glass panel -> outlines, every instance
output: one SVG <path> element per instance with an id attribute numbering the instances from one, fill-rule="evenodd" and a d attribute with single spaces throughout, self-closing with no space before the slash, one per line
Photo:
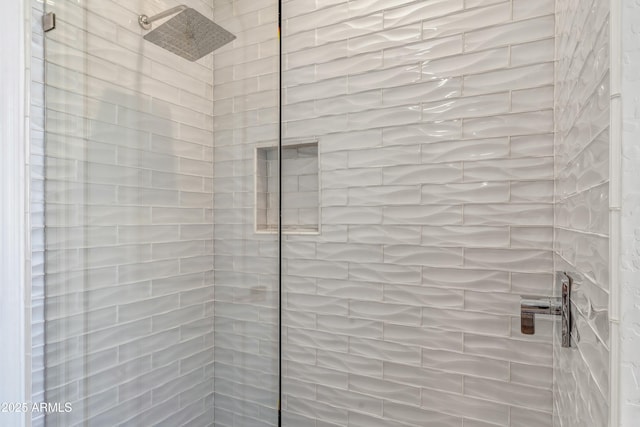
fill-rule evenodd
<path id="1" fill-rule="evenodd" d="M 309 139 L 318 141 L 320 212 L 319 233 L 285 233 L 282 243 L 283 353 L 283 426 L 308 426 L 552 426 L 552 352 L 550 319 L 538 316 L 535 337 L 520 334 L 519 295 L 551 295 L 553 260 L 553 144 L 554 2 L 459 0 L 427 1 L 403 0 L 284 1 L 283 5 L 283 148 Z M 295 173 L 282 174 L 282 215 L 295 212 L 306 199 L 298 195 L 309 164 L 300 163 Z"/>
<path id="2" fill-rule="evenodd" d="M 71 403 L 72 411 L 46 414 L 47 426 L 102 425 L 214 425 L 241 425 L 275 425 L 277 421 L 278 363 L 278 235 L 255 233 L 254 209 L 255 145 L 278 146 L 278 79 L 277 2 L 211 0 L 182 1 L 189 7 L 152 23 L 151 31 L 140 28 L 138 14 L 155 15 L 179 5 L 178 0 L 148 1 L 83 0 L 48 2 L 46 8 L 57 15 L 57 28 L 45 34 L 46 103 L 46 132 L 43 156 L 44 172 L 46 328 L 37 345 L 45 345 L 45 382 L 34 384 L 47 402 Z M 220 48 L 227 36 L 211 20 L 237 38 Z M 196 52 L 205 56 L 194 62 L 185 57 Z M 153 32 L 153 41 L 142 37 Z"/>

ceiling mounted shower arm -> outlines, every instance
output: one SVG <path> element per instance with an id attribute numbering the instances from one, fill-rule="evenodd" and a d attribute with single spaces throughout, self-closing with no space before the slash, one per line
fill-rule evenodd
<path id="1" fill-rule="evenodd" d="M 146 30 L 151 30 L 153 22 L 175 14 L 188 9 L 187 5 L 180 5 L 163 12 L 150 17 L 146 15 L 139 15 L 138 21 L 141 27 Z"/>

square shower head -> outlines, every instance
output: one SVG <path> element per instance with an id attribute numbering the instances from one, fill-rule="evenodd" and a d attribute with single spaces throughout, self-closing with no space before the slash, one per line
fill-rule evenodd
<path id="1" fill-rule="evenodd" d="M 144 36 L 144 39 L 149 41 L 182 57 L 191 61 L 195 61 L 237 38 L 233 34 L 226 30 L 192 8 L 187 8 L 161 25 L 154 29 Z"/>

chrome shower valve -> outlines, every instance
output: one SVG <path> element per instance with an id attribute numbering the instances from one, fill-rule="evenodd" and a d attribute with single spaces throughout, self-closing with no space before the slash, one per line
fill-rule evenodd
<path id="1" fill-rule="evenodd" d="M 571 346 L 571 312 L 570 301 L 571 279 L 565 272 L 558 272 L 557 277 L 562 289 L 562 296 L 557 298 L 551 297 L 538 298 L 534 297 L 524 297 L 521 301 L 521 333 L 527 335 L 531 335 L 535 334 L 535 315 L 554 315 L 561 316 L 562 328 L 562 347 L 566 348 Z"/>

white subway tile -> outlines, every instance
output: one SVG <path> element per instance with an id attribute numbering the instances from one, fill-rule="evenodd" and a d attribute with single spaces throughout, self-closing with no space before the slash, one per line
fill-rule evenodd
<path id="1" fill-rule="evenodd" d="M 505 316 L 475 312 L 470 310 L 460 311 L 449 309 L 441 309 L 429 307 L 423 309 L 422 316 L 422 325 L 426 327 L 430 327 L 447 330 L 463 332 L 472 332 L 482 334 L 506 336 L 510 331 L 510 319 Z"/>
<path id="2" fill-rule="evenodd" d="M 498 337 L 493 337 L 465 334 L 464 349 L 466 353 L 515 362 L 527 363 L 538 365 L 549 366 L 552 358 L 552 352 L 551 343 L 544 343 L 530 342 L 518 339 Z"/>
<path id="3" fill-rule="evenodd" d="M 421 70 L 423 79 L 431 80 L 457 76 L 462 76 L 468 74 L 500 69 L 508 66 L 508 47 L 478 52 L 423 61 Z"/>
<path id="4" fill-rule="evenodd" d="M 554 35 L 554 17 L 551 15 L 528 20 L 509 23 L 481 30 L 468 32 L 465 35 L 465 51 L 470 51 L 520 43 L 550 37 Z"/>
<path id="5" fill-rule="evenodd" d="M 449 99 L 445 101 L 432 102 L 423 104 L 423 120 L 431 121 L 457 119 L 473 117 L 480 117 L 495 114 L 505 113 L 509 111 L 509 92 L 471 97 L 457 98 Z"/>
<path id="6" fill-rule="evenodd" d="M 465 163 L 465 168 L 464 177 L 465 181 L 481 181 L 486 180 L 490 181 L 529 180 L 539 179 L 542 180 L 548 180 L 553 178 L 553 158 L 548 157 L 542 158 L 509 159 L 472 162 Z"/>
<path id="7" fill-rule="evenodd" d="M 319 315 L 317 318 L 317 326 L 319 330 L 331 331 L 327 333 L 338 332 L 345 335 L 354 335 L 371 338 L 382 338 L 383 323 L 374 319 L 375 320 L 370 320 L 358 318 L 354 318 L 347 316 Z M 367 302 L 358 302 L 364 304 Z M 368 317 L 366 316 L 357 316 L 360 317 Z"/>
<path id="8" fill-rule="evenodd" d="M 351 38 L 371 33 L 375 31 L 379 31 L 383 29 L 383 13 L 376 13 L 369 15 L 351 19 L 347 21 L 339 22 L 326 26 L 322 26 L 316 29 L 318 43 L 321 44 L 342 40 L 347 40 Z"/>
<path id="9" fill-rule="evenodd" d="M 507 247 L 509 244 L 509 229 L 505 227 L 462 226 L 448 226 L 444 227 L 426 226 L 422 226 L 422 244 L 425 245 L 441 247 L 445 246 L 460 247 Z"/>
<path id="10" fill-rule="evenodd" d="M 433 57 L 443 57 L 462 53 L 463 45 L 463 40 L 460 34 L 455 36 L 431 39 L 410 44 L 401 45 L 388 48 L 383 51 L 385 67 L 390 67 L 407 64 L 422 62 Z"/>
<path id="11" fill-rule="evenodd" d="M 483 270 L 461 269 L 441 268 L 425 267 L 423 270 L 423 276 L 422 283 L 426 285 L 446 288 L 504 292 L 509 290 L 509 273 L 499 271 Z"/>
<path id="12" fill-rule="evenodd" d="M 489 139 L 455 141 L 426 144 L 422 146 L 422 163 L 437 163 L 444 162 L 480 160 L 490 158 L 501 158 L 508 157 L 509 153 L 509 142 L 508 138 L 493 138 Z"/>
<path id="13" fill-rule="evenodd" d="M 464 302 L 463 293 L 459 290 L 422 286 L 391 284 L 387 284 L 384 288 L 384 300 L 391 303 L 396 303 L 414 305 L 455 308 L 463 308 Z"/>
<path id="14" fill-rule="evenodd" d="M 357 408 L 361 411 L 367 413 L 382 415 L 382 409 L 383 403 L 382 399 L 372 397 L 367 394 L 366 395 L 349 390 L 342 390 L 319 385 L 317 389 L 317 397 L 318 401 L 327 403 L 338 407 L 342 407 L 346 409 Z"/>
<path id="15" fill-rule="evenodd" d="M 417 82 L 421 80 L 421 67 L 417 64 L 410 64 L 406 65 L 377 71 L 370 71 L 370 72 L 349 77 L 348 86 L 349 93 L 353 93 L 365 91 L 374 88 L 385 88 L 396 87 Z"/>
<path id="16" fill-rule="evenodd" d="M 458 184 L 455 183 L 451 184 L 422 185 L 422 200 L 425 205 L 433 204 L 454 205 L 466 203 L 496 203 L 507 202 L 509 199 L 509 187 L 508 183 L 496 182 L 478 182 L 480 183 Z"/>
<path id="17" fill-rule="evenodd" d="M 428 38 L 439 37 L 447 35 L 463 33 L 477 28 L 481 28 L 509 21 L 511 18 L 511 5 L 505 1 L 499 4 L 467 10 L 461 13 L 456 13 L 443 17 L 430 20 L 426 20 L 423 24 L 423 38 Z M 487 3 L 483 0 L 482 7 Z M 470 5 L 466 5 L 468 9 Z"/>
<path id="18" fill-rule="evenodd" d="M 359 53 L 384 49 L 388 47 L 392 47 L 398 44 L 405 44 L 420 40 L 422 31 L 420 23 L 389 29 L 387 18 L 389 14 L 385 13 L 385 30 L 380 32 L 372 33 L 362 36 L 348 39 L 348 50 L 352 53 Z"/>
<path id="19" fill-rule="evenodd" d="M 457 393 L 462 393 L 462 387 L 463 375 L 436 370 L 390 362 L 384 362 L 384 377 L 389 380 L 419 387 L 427 387 L 435 389 Z"/>
<path id="20" fill-rule="evenodd" d="M 507 225 L 549 226 L 553 224 L 553 204 L 488 204 L 486 205 L 470 205 L 465 207 L 464 217 L 464 223 L 470 225 Z"/>
<path id="21" fill-rule="evenodd" d="M 553 78 L 554 66 L 553 62 L 545 62 L 522 67 L 505 69 L 486 73 L 474 73 L 464 78 L 464 95 L 475 95 L 485 93 L 491 93 L 506 90 L 516 90 L 553 84 Z M 547 109 L 551 106 L 547 104 Z"/>
<path id="22" fill-rule="evenodd" d="M 401 305 L 377 302 L 365 301 L 353 301 L 349 303 L 349 314 L 354 317 L 377 320 L 384 322 L 391 322 L 401 324 L 419 325 L 421 316 L 419 308 L 406 305 Z"/>
<path id="23" fill-rule="evenodd" d="M 383 290 L 383 284 L 360 281 L 322 279 L 318 279 L 317 287 L 318 289 L 318 294 L 343 298 L 350 298 L 362 300 L 382 300 Z"/>
<path id="24" fill-rule="evenodd" d="M 401 7 L 396 8 L 386 11 L 385 16 L 384 24 L 386 28 L 410 23 L 439 16 L 446 15 L 463 9 L 463 0 L 457 0 L 451 1 L 445 0 L 439 0 L 426 3 L 416 3 Z"/>
<path id="25" fill-rule="evenodd" d="M 543 410 L 549 408 L 552 402 L 552 391 L 548 390 L 500 381 L 496 381 L 485 379 L 467 377 L 465 380 L 465 394 L 472 396 L 491 399 L 500 401 L 517 406 L 524 406 L 533 409 Z"/>
<path id="26" fill-rule="evenodd" d="M 481 420 L 499 425 L 508 425 L 509 413 L 509 408 L 506 404 L 500 403 L 496 403 L 486 400 L 476 399 L 472 397 L 445 393 L 428 389 L 423 389 L 422 398 L 422 406 L 425 408 L 458 416 Z"/>
<path id="27" fill-rule="evenodd" d="M 462 224 L 462 206 L 428 205 L 414 205 L 416 206 L 385 207 L 382 212 L 382 224 L 407 225 L 421 225 L 427 223 L 433 225 L 447 225 Z"/>
<path id="28" fill-rule="evenodd" d="M 389 264 L 379 264 L 360 263 L 349 265 L 349 279 L 357 281 L 391 282 L 398 283 L 418 283 L 420 280 L 420 267 L 404 266 Z"/>
<path id="29" fill-rule="evenodd" d="M 398 127 L 392 127 L 383 129 L 382 133 L 383 139 L 383 145 L 387 146 L 402 145 L 430 144 L 437 141 L 446 141 L 455 140 L 461 138 L 462 124 L 462 120 L 454 120 L 452 121 L 446 121 L 423 124 L 417 124 Z M 422 148 L 425 149 L 426 145 Z"/>
<path id="30" fill-rule="evenodd" d="M 398 344 L 385 341 L 351 337 L 349 343 L 349 352 L 353 354 L 370 357 L 385 361 L 392 361 L 405 364 L 419 366 L 420 362 L 420 349 L 416 347 Z"/>
<path id="31" fill-rule="evenodd" d="M 462 333 L 458 333 L 423 327 L 419 326 L 403 325 L 385 324 L 384 333 L 384 341 L 401 342 L 427 348 L 445 350 L 458 351 L 462 351 Z M 404 365 L 390 366 L 385 365 L 385 375 L 395 370 L 402 372 Z M 412 384 L 418 383 L 427 386 L 425 380 L 418 378 L 414 378 Z M 457 385 L 456 390 L 461 385 L 459 379 L 452 378 Z M 407 367 L 408 372 L 414 372 L 419 368 Z M 431 372 L 431 376 L 436 376 L 436 372 Z"/>
<path id="32" fill-rule="evenodd" d="M 462 424 L 462 419 L 454 416 L 434 411 L 429 409 L 401 404 L 393 402 L 385 402 L 384 409 L 384 416 L 390 419 L 408 423 L 414 425 L 422 423 L 425 419 L 436 422 L 444 427 L 460 427 Z"/>
<path id="33" fill-rule="evenodd" d="M 548 38 L 548 39 L 515 45 L 511 47 L 511 65 L 514 67 L 529 64 L 545 62 L 552 62 L 555 58 L 554 54 L 555 52 L 555 38 Z"/>

